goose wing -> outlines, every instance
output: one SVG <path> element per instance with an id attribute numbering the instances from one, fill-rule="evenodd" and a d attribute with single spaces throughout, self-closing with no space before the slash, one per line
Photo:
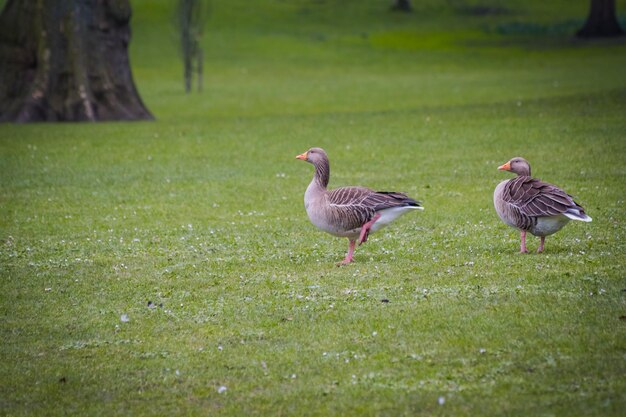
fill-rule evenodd
<path id="1" fill-rule="evenodd" d="M 328 192 L 328 205 L 327 212 L 331 221 L 344 230 L 350 230 L 359 228 L 364 224 L 373 218 L 376 212 L 387 209 L 397 207 L 421 207 L 420 203 L 404 194 L 397 192 L 377 192 L 364 187 L 343 187 Z"/>
<path id="2" fill-rule="evenodd" d="M 363 204 L 373 207 L 375 211 L 379 211 L 395 207 L 404 207 L 408 206 L 417 207 L 421 207 L 419 202 L 409 197 L 405 193 L 397 192 L 377 191 L 379 192 L 373 192 L 366 197 Z"/>
<path id="3" fill-rule="evenodd" d="M 343 187 L 327 192 L 327 215 L 330 221 L 342 230 L 351 230 L 359 228 L 373 217 L 376 211 L 375 206 L 368 202 L 368 198 L 375 192 L 365 187 Z"/>
<path id="4" fill-rule="evenodd" d="M 532 217 L 539 217 L 554 216 L 567 213 L 574 209 L 584 214 L 584 209 L 574 202 L 573 198 L 568 194 L 556 186 L 528 176 L 518 176 L 507 183 L 502 194 L 502 200 L 515 207 L 521 215 Z"/>

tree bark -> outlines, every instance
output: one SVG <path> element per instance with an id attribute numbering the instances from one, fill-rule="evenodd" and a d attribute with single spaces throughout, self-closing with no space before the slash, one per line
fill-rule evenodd
<path id="1" fill-rule="evenodd" d="M 133 82 L 128 55 L 131 10 L 128 0 L 8 0 L 0 18 L 0 121 L 12 122 L 136 120 L 153 118 L 142 102 Z"/>
<path id="2" fill-rule="evenodd" d="M 206 6 L 202 0 L 178 0 L 178 29 L 180 33 L 181 49 L 183 56 L 185 91 L 191 93 L 194 73 L 197 74 L 198 86 L 199 93 L 202 89 L 203 65 L 203 53 L 200 42 L 206 17 Z"/>
<path id="3" fill-rule="evenodd" d="M 590 0 L 590 10 L 585 25 L 576 34 L 577 37 L 589 38 L 590 37 L 611 37 L 624 35 L 624 33 L 616 18 L 615 0 Z"/>
<path id="4" fill-rule="evenodd" d="M 393 5 L 392 3 L 391 10 L 394 11 L 407 12 L 411 12 L 412 10 L 410 0 L 394 0 Z"/>

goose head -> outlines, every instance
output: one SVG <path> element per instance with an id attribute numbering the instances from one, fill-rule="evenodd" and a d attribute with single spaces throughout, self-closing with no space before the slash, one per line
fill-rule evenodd
<path id="1" fill-rule="evenodd" d="M 512 172 L 520 176 L 531 176 L 531 170 L 530 165 L 527 160 L 521 157 L 515 157 L 510 160 L 504 164 L 498 167 L 498 170 L 503 170 Z"/>
<path id="2" fill-rule="evenodd" d="M 303 160 L 310 163 L 314 165 L 319 165 L 320 163 L 327 162 L 328 158 L 326 153 L 323 149 L 314 147 L 305 152 L 301 154 L 296 156 L 297 159 Z"/>

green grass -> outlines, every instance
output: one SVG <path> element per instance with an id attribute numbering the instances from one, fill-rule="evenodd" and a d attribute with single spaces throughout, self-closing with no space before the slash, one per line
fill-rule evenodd
<path id="1" fill-rule="evenodd" d="M 567 2 L 414 2 L 418 10 L 409 17 L 386 13 L 386 2 L 263 1 L 253 7 L 243 1 L 213 3 L 204 43 L 206 58 L 205 92 L 185 96 L 167 2 L 135 1 L 131 57 L 136 83 L 157 121 L 136 123 L 0 125 L 0 416 L 117 415 L 504 416 L 619 416 L 626 407 L 625 195 L 626 187 L 626 46 L 623 41 L 577 42 L 565 31 L 565 22 L 584 18 L 587 4 L 572 6 Z M 331 156 L 331 187 L 355 184 L 407 192 L 422 201 L 426 211 L 407 215 L 357 249 L 354 265 L 334 267 L 347 251 L 347 241 L 318 232 L 308 221 L 301 201 L 313 168 L 293 158 L 313 145 L 324 147 Z M 545 254 L 519 255 L 519 233 L 500 222 L 492 206 L 492 189 L 508 176 L 495 168 L 517 154 L 530 160 L 535 175 L 572 193 L 594 219 L 590 224 L 575 222 L 547 240 Z M 474 17 L 466 12 L 480 3 L 505 8 L 507 12 Z M 553 30 L 503 31 L 503 27 L 557 28 Z"/>

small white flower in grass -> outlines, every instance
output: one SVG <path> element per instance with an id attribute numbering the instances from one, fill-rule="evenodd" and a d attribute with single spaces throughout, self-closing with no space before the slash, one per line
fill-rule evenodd
<path id="1" fill-rule="evenodd" d="M 297 377 L 297 376 L 295 373 L 291 375 L 292 380 L 293 379 L 296 379 Z"/>
<path id="2" fill-rule="evenodd" d="M 486 349 L 484 348 L 480 348 L 479 351 L 480 354 L 484 354 L 486 353 Z"/>
<path id="3" fill-rule="evenodd" d="M 443 396 L 439 396 L 438 399 L 438 404 L 441 406 L 445 404 L 445 397 Z"/>
<path id="4" fill-rule="evenodd" d="M 372 337 L 373 335 L 374 337 L 378 335 L 378 332 L 377 331 L 373 331 L 372 333 Z"/>
<path id="5" fill-rule="evenodd" d="M 122 314 L 120 317 L 121 322 L 125 323 L 130 321 L 129 316 L 126 314 Z"/>
<path id="6" fill-rule="evenodd" d="M 217 391 L 219 395 L 220 394 L 221 394 L 227 391 L 228 388 L 226 386 L 222 385 L 223 386 L 218 387 Z"/>

